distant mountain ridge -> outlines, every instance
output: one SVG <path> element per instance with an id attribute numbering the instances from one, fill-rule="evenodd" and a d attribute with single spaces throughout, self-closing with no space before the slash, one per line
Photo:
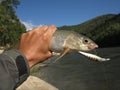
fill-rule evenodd
<path id="1" fill-rule="evenodd" d="M 57 28 L 59 29 L 66 30 L 70 30 L 80 33 L 84 34 L 92 39 L 98 44 L 102 47 L 118 46 L 120 46 L 120 14 L 106 14 L 108 15 L 104 15 L 96 17 L 92 19 L 81 24 L 69 26 L 64 26 Z"/>

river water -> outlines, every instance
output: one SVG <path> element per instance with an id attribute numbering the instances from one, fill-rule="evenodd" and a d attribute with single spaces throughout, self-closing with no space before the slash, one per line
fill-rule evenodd
<path id="1" fill-rule="evenodd" d="M 38 68 L 37 72 L 35 72 L 36 76 L 40 77 L 41 79 L 46 81 L 56 87 L 60 90 L 120 90 L 120 47 L 116 47 L 112 48 L 101 48 L 97 50 L 98 55 L 104 57 L 108 57 L 112 59 L 110 61 L 102 62 L 98 62 L 90 60 L 83 56 L 75 52 L 71 53 L 68 54 L 59 60 L 58 62 L 50 64 L 46 67 Z M 55 57 L 51 58 L 54 59 L 54 58 Z"/>

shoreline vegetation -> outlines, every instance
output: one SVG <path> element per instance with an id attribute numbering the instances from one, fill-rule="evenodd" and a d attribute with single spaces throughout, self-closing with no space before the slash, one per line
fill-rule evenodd
<path id="1" fill-rule="evenodd" d="M 2 0 L 0 3 L 0 47 L 3 46 L 4 46 L 5 49 L 7 46 L 8 45 L 10 45 L 10 47 L 16 44 L 19 40 L 22 33 L 26 32 L 26 30 L 25 25 L 23 25 L 18 17 L 15 12 L 15 10 L 20 3 L 20 1 L 18 0 L 12 0 L 14 1 L 8 0 Z"/>

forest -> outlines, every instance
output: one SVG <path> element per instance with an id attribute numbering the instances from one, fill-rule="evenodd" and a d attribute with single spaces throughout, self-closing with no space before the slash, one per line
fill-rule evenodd
<path id="1" fill-rule="evenodd" d="M 65 25 L 57 28 L 60 30 L 69 30 L 77 32 L 85 35 L 93 40 L 101 47 L 107 47 L 116 46 L 120 46 L 120 14 L 106 14 L 108 15 L 104 15 L 98 16 L 90 20 L 83 23 L 76 25 L 67 26 Z M 18 0 L 4 0 L 0 2 L 0 46 L 9 47 L 16 45 L 18 42 L 22 33 L 26 32 L 26 28 L 25 27 L 20 21 L 20 20 L 15 13 L 15 9 L 17 9 L 17 6 L 20 5 L 20 1 Z"/>
<path id="2" fill-rule="evenodd" d="M 21 23 L 19 19 L 15 13 L 15 10 L 20 3 L 19 0 L 4 0 L 0 2 L 0 46 L 9 47 L 15 45 L 19 40 L 22 33 L 26 32 L 26 30 L 25 26 Z"/>

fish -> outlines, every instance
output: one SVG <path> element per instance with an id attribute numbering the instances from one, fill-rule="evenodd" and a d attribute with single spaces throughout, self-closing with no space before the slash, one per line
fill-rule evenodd
<path id="1" fill-rule="evenodd" d="M 59 57 L 55 60 L 55 62 L 59 60 L 61 58 L 68 53 L 72 51 L 78 51 L 76 52 L 80 53 L 80 51 L 84 51 L 84 52 L 93 50 L 99 47 L 98 46 L 93 40 L 92 40 L 86 36 L 82 34 L 72 31 L 66 30 L 57 30 L 53 36 L 52 40 L 51 41 L 50 48 L 53 53 L 60 53 Z M 92 57 L 91 55 L 85 55 L 82 53 L 81 53 L 82 55 Z M 93 57 L 94 59 L 94 56 Z"/>
<path id="2" fill-rule="evenodd" d="M 93 61 L 98 61 L 102 62 L 103 61 L 107 61 L 111 59 L 109 58 L 103 58 L 94 54 L 86 53 L 87 52 L 78 51 L 79 53 L 89 58 L 90 59 L 95 60 Z"/>

